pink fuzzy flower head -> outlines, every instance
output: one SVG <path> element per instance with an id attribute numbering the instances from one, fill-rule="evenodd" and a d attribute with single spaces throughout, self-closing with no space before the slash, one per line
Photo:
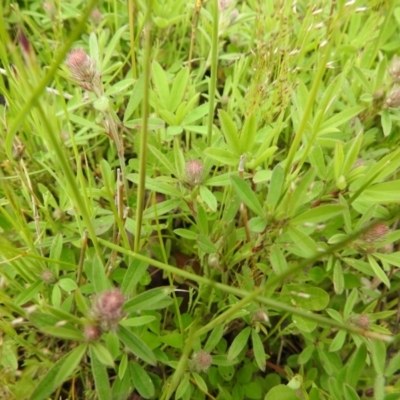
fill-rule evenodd
<path id="1" fill-rule="evenodd" d="M 98 8 L 96 8 L 92 10 L 91 15 L 91 19 L 95 24 L 99 24 L 102 20 L 102 15 Z"/>
<path id="2" fill-rule="evenodd" d="M 375 243 L 384 241 L 386 236 L 390 231 L 386 224 L 382 223 L 379 223 L 363 234 L 360 237 L 361 240 L 368 244 L 373 244 Z"/>
<path id="3" fill-rule="evenodd" d="M 90 325 L 86 326 L 84 331 L 84 335 L 87 341 L 94 341 L 100 338 L 102 332 L 100 327 L 95 325 Z"/>
<path id="4" fill-rule="evenodd" d="M 187 162 L 185 167 L 186 179 L 187 183 L 191 186 L 196 186 L 200 185 L 203 179 L 204 172 L 204 168 L 202 162 L 198 160 L 192 160 Z"/>
<path id="5" fill-rule="evenodd" d="M 47 285 L 53 284 L 56 282 L 56 278 L 52 270 L 46 269 L 41 274 L 41 278 L 45 284 L 49 284 Z"/>
<path id="6" fill-rule="evenodd" d="M 115 330 L 119 322 L 122 318 L 124 314 L 122 309 L 125 301 L 125 298 L 122 292 L 118 289 L 110 289 L 112 290 L 105 291 L 98 296 L 93 306 L 92 310 L 94 318 L 100 322 L 101 326 L 104 330 Z"/>
<path id="7" fill-rule="evenodd" d="M 368 315 L 364 314 L 356 314 L 350 317 L 350 323 L 352 323 L 354 325 L 363 329 L 367 329 L 370 327 L 370 323 L 371 323 L 369 318 Z"/>
<path id="8" fill-rule="evenodd" d="M 199 372 L 205 372 L 208 370 L 212 363 L 212 357 L 209 353 L 204 350 L 199 350 L 198 352 L 194 353 L 190 361 L 189 366 L 192 371 Z"/>
<path id="9" fill-rule="evenodd" d="M 93 58 L 89 57 L 85 50 L 79 48 L 71 51 L 67 57 L 66 64 L 69 69 L 71 73 L 72 78 L 75 79 L 80 86 L 89 91 L 100 92 L 101 90 L 101 83 L 100 74 L 97 68 L 95 60 Z"/>

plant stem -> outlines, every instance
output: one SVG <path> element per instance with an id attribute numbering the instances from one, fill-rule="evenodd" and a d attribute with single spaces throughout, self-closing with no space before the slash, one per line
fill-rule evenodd
<path id="1" fill-rule="evenodd" d="M 145 41 L 144 64 L 143 72 L 144 74 L 144 87 L 142 111 L 142 123 L 141 140 L 139 160 L 140 164 L 139 173 L 139 182 L 137 196 L 136 223 L 134 249 L 136 252 L 140 251 L 141 228 L 144 208 L 146 172 L 147 160 L 147 148 L 148 128 L 149 106 L 150 82 L 150 69 L 151 47 L 151 22 L 152 0 L 148 0 L 147 9 L 145 19 Z"/>
<path id="2" fill-rule="evenodd" d="M 210 147 L 211 145 L 213 127 L 215 98 L 217 79 L 218 53 L 218 46 L 219 24 L 219 15 L 218 0 L 214 0 L 213 9 L 213 24 L 212 37 L 211 60 L 211 75 L 209 83 L 209 110 L 207 132 L 207 146 Z"/>

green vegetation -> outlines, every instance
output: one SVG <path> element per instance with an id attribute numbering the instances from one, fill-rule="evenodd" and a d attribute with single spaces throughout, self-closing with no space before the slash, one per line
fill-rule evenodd
<path id="1" fill-rule="evenodd" d="M 312 400 L 400 399 L 399 291 L 400 111 L 400 0 L 337 1 L 231 0 L 141 0 L 89 2 L 6 0 L 0 2 L 0 92 L 4 97 L 0 109 L 0 398 L 5 399 L 78 399 L 123 400 L 127 399 Z"/>

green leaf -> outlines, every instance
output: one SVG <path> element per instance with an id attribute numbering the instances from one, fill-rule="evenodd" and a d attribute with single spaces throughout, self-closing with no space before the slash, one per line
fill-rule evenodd
<path id="1" fill-rule="evenodd" d="M 211 353 L 217 344 L 218 344 L 222 337 L 223 333 L 223 325 L 221 324 L 214 328 L 214 329 L 211 333 L 204 347 L 204 350 L 210 353 Z"/>
<path id="2" fill-rule="evenodd" d="M 291 226 L 288 227 L 288 232 L 293 242 L 294 248 L 288 250 L 293 251 L 295 247 L 303 258 L 310 258 L 316 255 L 318 251 L 317 245 L 312 238 L 301 230 Z"/>
<path id="3" fill-rule="evenodd" d="M 314 224 L 324 222 L 331 218 L 335 217 L 343 212 L 344 206 L 340 205 L 336 205 L 324 205 L 314 208 L 312 208 L 295 217 L 291 220 L 291 224 L 295 224 L 314 223 Z"/>
<path id="4" fill-rule="evenodd" d="M 170 287 L 158 287 L 146 291 L 136 296 L 132 299 L 127 301 L 124 305 L 124 310 L 130 313 L 135 311 L 152 310 L 164 308 L 173 302 L 170 296 L 174 289 Z"/>
<path id="5" fill-rule="evenodd" d="M 121 289 L 124 294 L 128 294 L 132 292 L 141 279 L 147 271 L 148 265 L 146 262 L 138 260 L 139 259 L 134 259 L 129 266 L 125 274 L 122 282 Z"/>
<path id="6" fill-rule="evenodd" d="M 206 186 L 202 185 L 201 184 L 199 192 L 202 199 L 213 212 L 217 211 L 217 207 L 218 205 L 216 197 L 214 195 Z"/>
<path id="7" fill-rule="evenodd" d="M 336 352 L 342 349 L 344 343 L 347 335 L 346 331 L 339 331 L 336 335 L 334 339 L 332 341 L 329 350 L 331 352 Z"/>
<path id="8" fill-rule="evenodd" d="M 264 399 L 265 400 L 298 400 L 301 399 L 297 396 L 295 391 L 287 386 L 281 384 L 272 388 L 267 394 Z"/>
<path id="9" fill-rule="evenodd" d="M 355 390 L 347 384 L 344 384 L 343 387 L 344 394 L 345 398 L 345 400 L 360 400 L 360 398 Z"/>
<path id="10" fill-rule="evenodd" d="M 63 241 L 62 236 L 61 234 L 57 234 L 54 238 L 50 249 L 50 259 L 52 260 L 59 261 L 61 256 Z M 54 273 L 57 278 L 59 274 L 59 264 L 56 262 L 51 262 L 49 266 L 49 270 L 50 268 Z"/>
<path id="11" fill-rule="evenodd" d="M 207 102 L 197 107 L 193 110 L 183 119 L 182 124 L 186 129 L 187 129 L 189 125 L 207 115 L 209 110 L 209 103 Z"/>
<path id="12" fill-rule="evenodd" d="M 366 364 L 367 351 L 366 347 L 363 343 L 355 352 L 349 362 L 345 380 L 351 387 L 356 387 L 362 373 Z"/>
<path id="13" fill-rule="evenodd" d="M 91 277 L 91 282 L 94 286 L 96 292 L 98 293 L 102 293 L 102 292 L 111 288 L 111 284 L 108 279 L 105 272 L 105 269 L 100 259 L 96 253 L 93 258 L 91 272 L 92 272 Z"/>
<path id="14" fill-rule="evenodd" d="M 311 286 L 306 284 L 285 284 L 282 289 L 282 297 L 286 299 L 288 295 L 291 303 L 296 304 L 302 308 L 309 310 L 316 311 L 320 311 L 324 309 L 328 306 L 330 299 L 329 294 L 324 290 L 318 287 Z"/>
<path id="15" fill-rule="evenodd" d="M 174 167 L 173 166 L 165 156 L 164 154 L 163 154 L 157 149 L 153 146 L 149 144 L 148 143 L 148 147 L 153 154 L 164 166 L 170 174 L 175 176 L 177 177 L 178 175 Z"/>
<path id="16" fill-rule="evenodd" d="M 154 366 L 157 364 L 157 360 L 154 354 L 150 348 L 135 334 L 124 327 L 120 325 L 118 331 L 118 336 L 127 348 L 135 355 L 144 361 Z"/>
<path id="17" fill-rule="evenodd" d="M 15 299 L 15 303 L 19 306 L 21 306 L 27 303 L 35 297 L 39 292 L 42 288 L 44 284 L 42 280 L 38 280 L 27 288 L 19 293 L 18 297 Z"/>
<path id="18" fill-rule="evenodd" d="M 105 71 L 104 70 L 114 53 L 117 46 L 118 45 L 119 46 L 121 37 L 124 32 L 128 27 L 127 23 L 126 25 L 124 25 L 116 31 L 111 40 L 107 42 L 107 46 L 105 46 L 105 52 L 104 56 L 102 60 L 101 69 L 101 71 Z"/>
<path id="19" fill-rule="evenodd" d="M 114 367 L 114 360 L 110 352 L 105 346 L 98 342 L 94 342 L 90 344 L 90 351 L 94 353 L 99 361 L 104 365 L 107 366 Z"/>
<path id="20" fill-rule="evenodd" d="M 143 218 L 146 219 L 154 219 L 156 216 L 159 217 L 168 213 L 175 209 L 180 205 L 181 201 L 180 199 L 172 199 L 157 203 L 146 209 L 143 214 Z"/>
<path id="21" fill-rule="evenodd" d="M 111 399 L 111 390 L 107 370 L 105 365 L 98 360 L 97 353 L 92 345 L 90 347 L 91 369 L 94 378 L 96 389 L 96 393 L 99 400 L 107 400 Z"/>
<path id="22" fill-rule="evenodd" d="M 208 254 L 212 254 L 217 252 L 218 249 L 217 248 L 213 242 L 205 235 L 203 234 L 199 234 L 197 240 L 198 245 L 201 250 Z"/>
<path id="23" fill-rule="evenodd" d="M 142 100 L 143 96 L 144 88 L 144 75 L 142 74 L 136 82 L 134 87 L 133 88 L 132 92 L 125 110 L 124 117 L 124 122 L 127 122 L 139 105 Z"/>
<path id="24" fill-rule="evenodd" d="M 183 180 L 185 176 L 185 160 L 182 149 L 180 143 L 180 139 L 176 138 L 175 138 L 173 146 L 173 151 L 175 163 L 176 170 L 178 174 L 178 178 Z"/>
<path id="25" fill-rule="evenodd" d="M 359 197 L 359 201 L 365 201 L 373 203 L 379 203 L 383 204 L 390 203 L 400 203 L 400 180 L 376 184 L 366 189 L 362 193 Z"/>
<path id="26" fill-rule="evenodd" d="M 164 194 L 179 198 L 182 197 L 182 193 L 175 187 L 173 185 L 156 178 L 152 178 L 147 175 L 145 185 L 146 189 L 150 190 L 155 192 Z M 129 180 L 137 184 L 139 183 L 139 174 L 134 173 L 126 175 Z"/>
<path id="27" fill-rule="evenodd" d="M 190 230 L 181 228 L 178 228 L 173 231 L 175 234 L 186 239 L 191 240 L 197 240 L 198 234 L 197 232 L 194 232 Z"/>
<path id="28" fill-rule="evenodd" d="M 385 109 L 380 112 L 381 118 L 381 123 L 383 132 L 385 137 L 389 136 L 392 130 L 392 119 L 391 119 L 389 110 Z"/>
<path id="29" fill-rule="evenodd" d="M 270 182 L 267 198 L 267 204 L 269 204 L 273 209 L 277 205 L 281 194 L 284 183 L 284 179 L 285 177 L 283 168 L 279 165 L 277 165 L 273 170 Z"/>
<path id="30" fill-rule="evenodd" d="M 239 162 L 239 158 L 234 154 L 231 151 L 223 149 L 217 148 L 208 148 L 204 150 L 204 154 L 224 165 L 231 166 L 237 166 Z"/>
<path id="31" fill-rule="evenodd" d="M 255 213 L 259 216 L 263 216 L 264 214 L 262 207 L 255 194 L 251 189 L 240 177 L 236 176 L 232 176 L 231 179 L 234 188 L 240 199 Z"/>
<path id="32" fill-rule="evenodd" d="M 261 371 L 265 371 L 266 363 L 266 359 L 264 347 L 258 332 L 254 329 L 252 329 L 251 334 L 253 347 L 253 351 L 256 362 Z"/>
<path id="33" fill-rule="evenodd" d="M 203 378 L 197 373 L 195 372 L 191 372 L 191 374 L 195 381 L 199 389 L 204 393 L 208 393 L 208 390 L 207 385 Z"/>
<path id="34" fill-rule="evenodd" d="M 352 107 L 348 108 L 341 112 L 335 115 L 326 121 L 321 125 L 319 135 L 323 135 L 325 133 L 324 130 L 329 130 L 329 131 L 333 128 L 335 128 L 349 121 L 356 116 L 362 111 L 365 109 L 365 106 L 354 106 L 356 107 Z"/>
<path id="35" fill-rule="evenodd" d="M 152 65 L 152 81 L 154 85 L 156 94 L 157 94 L 158 100 L 163 109 L 171 111 L 169 105 L 170 107 L 170 98 L 169 87 L 165 72 L 158 62 L 154 61 Z"/>
<path id="36" fill-rule="evenodd" d="M 222 132 L 224 136 L 226 142 L 230 151 L 239 158 L 241 154 L 241 150 L 238 132 L 236 126 L 234 122 L 227 112 L 219 108 L 218 112 L 221 125 Z"/>
<path id="37" fill-rule="evenodd" d="M 189 390 L 190 386 L 190 384 L 189 380 L 190 376 L 189 373 L 185 373 L 181 379 L 181 380 L 176 390 L 175 395 L 175 400 L 178 400 L 184 396 L 187 390 Z"/>
<path id="38" fill-rule="evenodd" d="M 386 369 L 385 368 L 385 373 L 384 375 L 389 378 L 393 376 L 399 369 L 400 371 L 400 352 L 398 352 L 395 356 L 391 358 Z"/>
<path id="39" fill-rule="evenodd" d="M 228 351 L 228 355 L 227 356 L 228 360 L 232 360 L 236 358 L 240 353 L 246 345 L 251 332 L 251 327 L 247 327 L 241 331 L 235 338 L 232 343 Z"/>
<path id="40" fill-rule="evenodd" d="M 138 364 L 134 361 L 129 361 L 129 368 L 131 376 L 132 381 L 136 389 L 143 398 L 148 399 L 155 395 L 155 388 L 153 383 L 151 379 L 145 370 Z"/>
<path id="41" fill-rule="evenodd" d="M 357 289 L 353 289 L 349 296 L 347 298 L 344 308 L 343 312 L 343 316 L 344 320 L 347 320 L 350 316 L 353 311 L 355 305 L 358 301 L 358 291 Z"/>
<path id="42" fill-rule="evenodd" d="M 335 179 L 337 182 L 339 178 L 342 174 L 342 171 L 344 163 L 344 155 L 343 146 L 342 142 L 338 141 L 337 140 L 335 144 L 334 163 L 334 173 Z"/>
<path id="43" fill-rule="evenodd" d="M 359 133 L 353 140 L 350 149 L 346 152 L 344 165 L 343 166 L 343 173 L 347 178 L 347 176 L 351 171 L 354 167 L 356 161 L 360 151 L 361 146 L 363 141 L 363 137 L 362 133 Z"/>
<path id="44" fill-rule="evenodd" d="M 186 88 L 188 82 L 189 74 L 188 68 L 182 68 L 179 72 L 174 79 L 171 90 L 169 109 L 171 112 L 175 112 L 179 105 L 182 101 Z"/>
<path id="45" fill-rule="evenodd" d="M 127 92 L 127 88 L 135 83 L 135 80 L 132 78 L 128 78 L 120 81 L 119 81 L 108 88 L 104 95 L 106 97 L 112 96 L 112 95 L 124 92 Z"/>
<path id="46" fill-rule="evenodd" d="M 60 279 L 58 283 L 61 289 L 62 289 L 65 291 L 70 292 L 77 289 L 78 287 L 76 283 L 76 282 L 69 278 L 63 278 L 65 279 Z"/>
<path id="47" fill-rule="evenodd" d="M 75 348 L 63 357 L 55 364 L 53 366 L 39 383 L 32 394 L 29 400 L 47 400 L 55 390 L 61 386 L 72 374 L 75 369 L 80 363 L 82 358 L 85 353 L 87 348 L 87 344 L 82 344 Z"/>
<path id="48" fill-rule="evenodd" d="M 120 324 L 123 326 L 134 327 L 146 325 L 155 320 L 157 319 L 153 316 L 141 316 L 139 317 L 129 318 L 121 321 Z"/>
<path id="49" fill-rule="evenodd" d="M 253 148 L 255 140 L 257 124 L 256 126 L 256 120 L 253 114 L 252 114 L 247 117 L 242 130 L 239 141 L 242 152 L 251 152 Z"/>
<path id="50" fill-rule="evenodd" d="M 52 336 L 64 339 L 75 341 L 83 341 L 84 337 L 81 331 L 72 326 L 69 329 L 68 327 L 48 326 L 49 327 L 45 327 L 39 328 L 42 332 Z"/>
<path id="51" fill-rule="evenodd" d="M 309 345 L 303 349 L 298 358 L 298 363 L 301 365 L 303 365 L 307 363 L 310 359 L 313 353 L 314 353 L 315 347 L 314 345 Z"/>
<path id="52" fill-rule="evenodd" d="M 386 274 L 378 264 L 372 255 L 369 254 L 368 256 L 368 260 L 371 267 L 378 278 L 390 289 L 390 281 L 387 275 Z"/>
<path id="53" fill-rule="evenodd" d="M 384 374 L 386 358 L 386 347 L 384 343 L 384 342 L 377 340 L 373 340 L 369 342 L 370 347 L 370 350 L 372 358 L 372 362 L 375 370 L 377 374 L 382 375 Z"/>

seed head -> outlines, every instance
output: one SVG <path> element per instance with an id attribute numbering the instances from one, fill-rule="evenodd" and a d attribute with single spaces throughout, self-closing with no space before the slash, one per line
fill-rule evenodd
<path id="1" fill-rule="evenodd" d="M 56 278 L 54 274 L 51 270 L 47 269 L 41 273 L 41 278 L 45 284 L 52 284 L 56 282 Z"/>
<path id="2" fill-rule="evenodd" d="M 67 57 L 66 64 L 70 71 L 72 76 L 77 82 L 80 86 L 89 91 L 97 91 L 101 90 L 101 85 L 100 74 L 97 68 L 95 60 L 88 56 L 84 49 L 79 48 L 71 51 Z"/>
<path id="3" fill-rule="evenodd" d="M 396 86 L 390 91 L 386 98 L 385 102 L 388 108 L 396 108 L 400 107 L 400 87 Z"/>
<path id="4" fill-rule="evenodd" d="M 253 323 L 256 322 L 269 322 L 269 318 L 267 313 L 265 309 L 261 308 L 254 311 L 251 316 L 251 320 Z"/>
<path id="5" fill-rule="evenodd" d="M 390 232 L 390 229 L 383 223 L 379 223 L 366 232 L 360 236 L 360 239 L 364 242 L 368 244 L 373 244 L 377 242 L 380 242 L 385 240 L 385 236 Z"/>
<path id="6" fill-rule="evenodd" d="M 99 321 L 101 326 L 105 330 L 115 330 L 119 322 L 123 316 L 123 312 L 122 308 L 125 301 L 125 298 L 122 292 L 118 289 L 113 289 L 104 292 L 98 296 L 94 304 L 92 309 L 92 313 L 95 319 Z"/>
<path id="7" fill-rule="evenodd" d="M 92 10 L 91 15 L 91 19 L 95 24 L 99 24 L 100 23 L 102 19 L 102 15 L 98 8 L 96 8 Z"/>
<path id="8" fill-rule="evenodd" d="M 349 321 L 352 324 L 363 329 L 368 329 L 370 325 L 370 321 L 369 317 L 365 314 L 356 314 L 352 316 L 351 316 Z"/>
<path id="9" fill-rule="evenodd" d="M 95 325 L 89 325 L 87 326 L 86 326 L 84 331 L 84 335 L 87 341 L 94 341 L 98 339 L 101 335 L 102 332 L 100 327 Z"/>
<path id="10" fill-rule="evenodd" d="M 186 169 L 185 167 L 186 176 L 186 180 L 188 184 L 192 186 L 196 186 L 202 183 L 204 172 L 204 168 L 202 162 L 198 160 L 191 160 L 186 163 Z"/>
<path id="11" fill-rule="evenodd" d="M 192 371 L 199 372 L 205 372 L 208 370 L 212 363 L 212 357 L 209 353 L 204 350 L 199 350 L 198 352 L 194 353 L 190 361 L 189 366 Z"/>
<path id="12" fill-rule="evenodd" d="M 399 82 L 400 80 L 400 58 L 395 57 L 392 61 L 392 62 L 388 70 L 389 75 L 390 75 L 394 82 Z"/>

